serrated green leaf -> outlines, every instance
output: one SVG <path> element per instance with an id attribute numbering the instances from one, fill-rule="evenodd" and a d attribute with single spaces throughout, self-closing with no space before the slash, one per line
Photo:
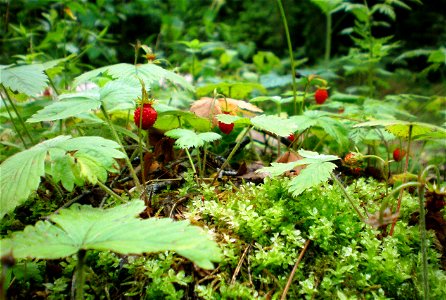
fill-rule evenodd
<path id="1" fill-rule="evenodd" d="M 98 109 L 101 104 L 99 97 L 99 93 L 95 92 L 89 92 L 85 93 L 81 93 L 65 94 L 59 97 L 60 101 L 52 103 L 36 113 L 30 118 L 26 121 L 31 123 L 35 122 L 50 121 L 58 120 L 76 116 L 82 113 L 85 113 L 95 109 Z"/>
<path id="2" fill-rule="evenodd" d="M 121 79 L 128 83 L 131 85 L 139 84 L 139 78 L 143 80 L 148 87 L 155 83 L 159 83 L 160 80 L 166 80 L 176 85 L 178 85 L 188 90 L 193 91 L 194 89 L 183 77 L 173 72 L 166 70 L 161 67 L 151 63 L 135 66 L 131 64 L 123 63 L 102 67 L 85 73 L 75 78 L 73 85 L 76 86 L 92 79 L 103 73 L 107 72 L 113 79 Z"/>
<path id="3" fill-rule="evenodd" d="M 288 190 L 296 197 L 307 189 L 318 185 L 323 182 L 326 182 L 330 177 L 332 172 L 336 167 L 336 165 L 330 162 L 321 162 L 319 163 L 314 163 L 310 164 L 304 169 L 300 171 L 299 175 L 295 177 L 290 181 Z"/>
<path id="4" fill-rule="evenodd" d="M 446 129 L 430 124 L 418 122 L 412 122 L 397 120 L 375 120 L 354 125 L 354 127 L 365 127 L 384 126 L 386 130 L 398 137 L 404 138 L 408 138 L 410 128 L 412 128 L 412 137 L 415 139 L 422 139 L 432 133 L 436 132 L 436 134 L 445 135 L 446 137 Z"/>
<path id="5" fill-rule="evenodd" d="M 256 173 L 267 173 L 274 177 L 277 176 L 282 175 L 282 174 L 295 168 L 297 163 L 295 160 L 294 162 L 284 163 L 279 163 L 273 162 L 270 167 L 264 167 L 260 169 L 256 170 Z"/>
<path id="6" fill-rule="evenodd" d="M 202 133 L 198 134 L 191 130 L 180 128 L 176 128 L 178 129 L 173 129 L 166 132 L 165 131 L 165 135 L 170 137 L 176 139 L 175 145 L 183 149 L 198 147 L 203 146 L 205 142 L 215 140 L 221 138 L 220 134 L 210 132 L 206 133 Z"/>
<path id="7" fill-rule="evenodd" d="M 300 149 L 298 152 L 299 155 L 307 159 L 309 159 L 313 162 L 325 162 L 337 160 L 340 158 L 334 155 L 330 155 L 320 154 L 316 152 L 312 151 L 304 150 L 305 149 Z"/>
<path id="8" fill-rule="evenodd" d="M 287 137 L 298 129 L 295 123 L 289 119 L 285 119 L 275 116 L 260 115 L 253 118 L 251 120 L 252 125 L 258 129 L 265 130 L 282 137 Z"/>
<path id="9" fill-rule="evenodd" d="M 48 78 L 44 73 L 44 69 L 42 65 L 38 64 L 33 65 L 14 66 L 7 68 L 2 69 L 0 79 L 0 83 L 9 88 L 13 91 L 17 91 L 25 94 L 30 96 L 34 96 L 40 93 L 47 85 Z"/>
<path id="10" fill-rule="evenodd" d="M 135 105 L 135 101 L 141 94 L 141 85 L 130 85 L 126 83 L 121 80 L 115 80 L 113 81 L 109 81 L 104 87 L 100 89 L 100 100 L 104 105 L 107 111 L 111 112 L 119 110 L 123 110 L 134 109 Z"/>
<path id="11" fill-rule="evenodd" d="M 239 116 L 227 114 L 219 114 L 215 115 L 215 117 L 218 121 L 226 124 L 237 123 L 242 123 L 251 124 L 248 118 L 244 118 Z"/>
<path id="12" fill-rule="evenodd" d="M 116 171 L 116 165 L 115 158 L 123 158 L 125 154 L 116 149 L 120 147 L 116 142 L 99 137 L 84 137 L 72 138 L 69 136 L 60 136 L 41 143 L 31 148 L 18 153 L 5 160 L 0 166 L 0 220 L 6 214 L 22 203 L 28 198 L 32 191 L 36 190 L 40 182 L 40 177 L 45 174 L 45 164 L 49 165 L 48 172 L 70 188 L 71 187 L 70 178 L 65 179 L 55 174 L 57 167 L 51 165 L 60 163 L 66 164 L 66 160 L 60 159 L 65 155 L 72 155 L 67 152 L 75 152 L 74 155 L 77 159 L 77 167 L 81 166 L 82 170 L 82 174 L 78 174 L 75 167 L 72 173 L 74 177 L 74 182 L 82 182 L 83 178 L 76 178 L 76 176 L 81 176 L 92 183 L 96 183 L 98 179 L 104 181 L 107 177 L 107 172 L 112 172 Z"/>
<path id="13" fill-rule="evenodd" d="M 76 182 L 75 175 L 73 169 L 75 166 L 75 162 L 73 157 L 69 155 L 65 155 L 58 158 L 54 159 L 54 163 L 52 164 L 51 175 L 55 183 L 61 182 L 62 185 L 66 190 L 71 192 L 74 188 L 75 182 Z"/>
<path id="14" fill-rule="evenodd" d="M 33 226 L 27 226 L 24 231 L 14 233 L 11 238 L 1 240 L 1 256 L 12 251 L 15 258 L 57 259 L 73 255 L 82 249 L 108 250 L 123 254 L 140 254 L 148 252 L 154 252 L 172 250 L 196 263 L 200 267 L 207 269 L 213 269 L 213 263 L 221 260 L 221 254 L 217 245 L 199 228 L 191 225 L 186 221 L 173 222 L 169 219 L 160 219 L 152 218 L 144 220 L 136 218 L 145 208 L 142 200 L 134 200 L 107 210 L 75 204 L 68 209 L 64 209 L 50 217 L 50 221 L 39 221 Z"/>

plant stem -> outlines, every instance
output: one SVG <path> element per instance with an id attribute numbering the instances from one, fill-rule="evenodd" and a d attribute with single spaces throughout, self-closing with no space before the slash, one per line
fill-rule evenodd
<path id="1" fill-rule="evenodd" d="M 80 249 L 77 254 L 78 260 L 76 269 L 75 288 L 76 293 L 75 298 L 77 300 L 83 300 L 84 298 L 84 294 L 85 274 L 84 269 L 86 253 L 86 250 L 82 249 Z"/>
<path id="2" fill-rule="evenodd" d="M 13 119 L 13 117 L 10 111 L 6 102 L 3 97 L 1 97 L 5 106 L 5 107 L 10 119 L 15 131 L 17 134 L 19 138 L 22 142 L 26 150 L 27 149 L 29 148 L 23 137 L 19 131 Z"/>
<path id="3" fill-rule="evenodd" d="M 413 125 L 411 124 L 409 125 L 408 138 L 408 143 L 406 153 L 406 158 L 404 170 L 404 174 L 406 174 L 408 169 L 409 159 L 412 134 Z M 398 199 L 396 212 L 398 216 L 400 210 L 404 189 L 401 189 L 400 192 Z M 394 229 L 396 225 L 398 218 L 396 217 L 393 222 L 390 230 L 389 235 L 392 236 L 394 232 Z M 406 183 L 406 176 L 404 176 L 403 179 L 403 184 Z"/>
<path id="4" fill-rule="evenodd" d="M 113 135 L 116 142 L 120 145 L 121 149 L 121 150 L 125 155 L 124 159 L 131 173 L 133 179 L 135 183 L 135 185 L 140 193 L 142 195 L 143 191 L 141 187 L 141 184 L 133 167 L 130 160 L 129 159 L 124 147 L 110 119 L 103 105 L 101 105 L 100 108 Z"/>
<path id="5" fill-rule="evenodd" d="M 297 104 L 297 92 L 295 74 L 295 66 L 293 50 L 290 35 L 287 21 L 283 6 L 281 0 L 277 0 L 277 4 L 278 4 L 285 31 L 288 47 L 290 59 L 291 66 L 292 86 L 293 90 L 294 106 L 294 115 L 298 115 L 302 114 L 303 109 L 303 105 L 298 107 Z"/>
<path id="6" fill-rule="evenodd" d="M 189 150 L 186 148 L 185 147 L 185 151 L 187 155 L 191 165 L 193 171 L 197 182 L 197 184 L 199 184 L 196 168 L 195 169 L 194 163 L 190 154 Z"/>
<path id="7" fill-rule="evenodd" d="M 212 181 L 211 185 L 213 185 L 219 176 L 221 172 L 229 163 L 229 162 L 240 146 L 241 143 L 244 138 L 253 126 L 251 125 L 246 128 L 244 133 L 243 134 L 237 142 L 237 143 L 234 147 L 225 161 L 217 173 L 214 177 L 213 181 Z"/>
<path id="8" fill-rule="evenodd" d="M 364 221 L 365 219 L 359 210 L 354 203 L 353 199 L 350 196 L 343 185 L 339 180 L 335 174 L 331 173 L 331 177 L 334 182 L 336 183 L 343 193 L 354 209 L 358 215 L 361 220 Z"/>
<path id="9" fill-rule="evenodd" d="M 286 296 L 290 286 L 291 286 L 293 278 L 300 262 L 302 259 L 311 241 L 312 240 L 307 240 L 304 245 L 303 249 L 302 249 L 298 258 L 293 268 L 289 277 L 286 285 L 282 294 L 281 299 L 281 300 L 285 300 L 286 298 Z"/>
<path id="10" fill-rule="evenodd" d="M 112 189 L 108 187 L 104 184 L 102 182 L 98 181 L 97 183 L 99 187 L 100 187 L 107 193 L 111 196 L 115 198 L 120 201 L 122 202 L 120 203 L 125 203 L 124 199 L 115 193 Z"/>
<path id="11" fill-rule="evenodd" d="M 25 132 L 32 144 L 36 144 L 35 143 L 24 122 L 17 110 L 14 104 L 7 91 L 7 90 L 3 84 L 0 84 L 9 102 L 15 113 Z M 20 135 L 19 132 L 18 134 Z"/>
<path id="12" fill-rule="evenodd" d="M 422 272 L 423 294 L 423 300 L 429 300 L 429 293 L 428 270 L 427 252 L 426 237 L 425 217 L 424 196 L 424 183 L 418 187 L 420 211 L 419 216 L 419 221 L 421 240 L 422 262 Z"/>
<path id="13" fill-rule="evenodd" d="M 331 48 L 331 44 L 332 26 L 332 16 L 331 12 L 327 12 L 326 15 L 326 32 L 325 51 L 325 55 L 324 57 L 326 66 L 328 69 L 328 63 L 330 59 Z"/>

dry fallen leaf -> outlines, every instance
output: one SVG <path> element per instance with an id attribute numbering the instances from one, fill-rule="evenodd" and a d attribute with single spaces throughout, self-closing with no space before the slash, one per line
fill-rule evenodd
<path id="1" fill-rule="evenodd" d="M 214 98 L 204 97 L 199 100 L 196 100 L 191 106 L 190 111 L 194 112 L 198 116 L 205 118 L 213 118 L 213 124 L 217 125 L 218 121 L 213 117 L 218 114 L 222 114 L 224 110 L 225 111 L 229 111 L 231 115 L 237 115 L 240 113 L 244 116 L 248 117 L 253 116 L 257 113 L 264 112 L 260 108 L 250 103 L 240 100 L 233 99 L 229 98 L 221 98 L 214 100 Z"/>

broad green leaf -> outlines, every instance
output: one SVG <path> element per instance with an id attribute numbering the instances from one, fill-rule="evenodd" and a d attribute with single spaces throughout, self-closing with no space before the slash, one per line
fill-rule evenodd
<path id="1" fill-rule="evenodd" d="M 300 171 L 299 175 L 293 178 L 289 183 L 289 187 L 288 189 L 293 195 L 295 197 L 299 195 L 307 189 L 318 185 L 323 182 L 326 182 L 330 177 L 332 172 L 336 167 L 336 165 L 330 162 L 319 162 L 310 164 L 304 169 Z"/>
<path id="2" fill-rule="evenodd" d="M 42 65 L 38 64 L 33 65 L 27 65 L 17 66 L 1 69 L 0 83 L 9 88 L 13 91 L 17 91 L 25 94 L 30 96 L 34 96 L 38 94 L 44 90 L 47 85 L 48 78 L 44 73 L 44 69 Z"/>
<path id="3" fill-rule="evenodd" d="M 85 113 L 100 107 L 101 103 L 99 99 L 99 93 L 95 92 L 86 92 L 82 93 L 78 93 L 66 94 L 59 96 L 60 101 L 51 104 L 40 110 L 30 118 L 26 121 L 33 123 L 33 122 L 50 121 L 68 118 L 69 117 L 73 117 L 83 113 Z"/>
<path id="4" fill-rule="evenodd" d="M 27 150 L 25 150 L 14 155 L 5 160 L 0 166 L 0 220 L 7 213 L 11 211 L 17 206 L 23 203 L 28 198 L 32 191 L 36 190 L 40 182 L 40 177 L 44 175 L 45 170 L 44 165 L 47 152 L 51 147 L 55 147 L 59 143 L 71 137 L 68 136 L 60 136 L 41 143 Z"/>
<path id="5" fill-rule="evenodd" d="M 329 13 L 333 10 L 337 8 L 343 1 L 344 0 L 311 0 L 311 2 L 318 6 L 324 14 L 328 14 Z"/>
<path id="6" fill-rule="evenodd" d="M 123 110 L 134 109 L 135 105 L 135 101 L 141 94 L 141 85 L 131 85 L 124 82 L 120 80 L 115 80 L 113 81 L 109 81 L 104 87 L 100 89 L 100 99 L 108 112 L 111 112 L 119 110 Z"/>
<path id="7" fill-rule="evenodd" d="M 412 137 L 415 139 L 423 139 L 430 134 L 434 132 L 437 137 L 442 136 L 446 137 L 446 129 L 430 124 L 418 122 L 412 122 L 397 120 L 375 120 L 358 124 L 353 127 L 365 127 L 384 126 L 386 130 L 398 137 L 404 138 L 408 138 L 410 127 L 412 131 Z"/>
<path id="8" fill-rule="evenodd" d="M 187 111 L 182 111 L 174 108 L 169 110 L 165 110 L 161 112 L 158 109 L 159 105 L 155 105 L 155 109 L 157 110 L 158 114 L 158 118 L 154 126 L 156 128 L 165 131 L 181 127 L 189 126 L 193 128 L 194 130 L 202 132 L 205 131 L 209 131 L 212 126 L 210 120 L 205 118 L 200 117 L 191 112 Z"/>
<path id="9" fill-rule="evenodd" d="M 212 141 L 222 138 L 219 134 L 211 132 L 202 133 L 198 134 L 191 130 L 180 128 L 176 128 L 178 129 L 173 129 L 166 132 L 165 131 L 165 135 L 175 139 L 177 139 L 175 143 L 177 146 L 183 149 L 198 147 L 203 146 L 205 142 Z"/>
<path id="10" fill-rule="evenodd" d="M 285 119 L 275 116 L 260 115 L 255 117 L 250 120 L 253 126 L 259 129 L 265 130 L 282 137 L 287 137 L 298 129 L 295 123 L 289 119 Z"/>
<path id="11" fill-rule="evenodd" d="M 207 96 L 211 95 L 216 88 L 218 92 L 228 97 L 239 99 L 243 99 L 247 97 L 252 91 L 257 90 L 263 93 L 266 93 L 266 89 L 262 85 L 258 83 L 246 82 L 223 82 L 215 84 L 210 84 L 197 88 L 197 93 L 196 91 L 198 97 Z"/>
<path id="12" fill-rule="evenodd" d="M 281 175 L 284 173 L 293 169 L 296 167 L 297 163 L 295 160 L 294 162 L 284 163 L 277 163 L 275 162 L 271 163 L 271 167 L 264 167 L 260 169 L 256 170 L 256 173 L 267 173 L 274 177 Z"/>
<path id="13" fill-rule="evenodd" d="M 60 182 L 70 190 L 72 188 L 72 184 L 82 182 L 85 180 L 95 184 L 98 180 L 105 181 L 107 177 L 108 172 L 115 172 L 117 167 L 115 160 L 117 158 L 123 158 L 125 154 L 116 149 L 120 147 L 116 142 L 105 139 L 101 137 L 84 137 L 72 138 L 69 136 L 60 136 L 41 143 L 31 148 L 18 153 L 5 160 L 0 166 L 0 219 L 26 200 L 32 192 L 38 188 L 40 181 L 40 177 L 45 175 L 45 165 L 47 165 L 47 173 L 54 176 L 55 181 Z M 56 173 L 61 169 L 65 172 L 64 176 Z M 74 165 L 69 165 L 74 161 L 71 157 L 76 158 Z M 59 163 L 63 165 L 58 166 Z"/>
<path id="14" fill-rule="evenodd" d="M 76 86 L 92 79 L 106 72 L 114 79 L 121 79 L 132 85 L 139 83 L 139 78 L 143 80 L 148 87 L 155 83 L 157 84 L 162 80 L 166 80 L 176 85 L 178 85 L 188 90 L 193 91 L 194 89 L 182 76 L 151 63 L 135 66 L 131 64 L 123 63 L 102 67 L 85 73 L 75 78 L 73 85 Z"/>
<path id="15" fill-rule="evenodd" d="M 227 114 L 219 114 L 215 116 L 217 120 L 223 123 L 228 124 L 234 123 L 241 124 L 250 125 L 251 123 L 249 119 L 250 118 L 246 118 L 238 116 Z"/>
<path id="16" fill-rule="evenodd" d="M 134 200 L 124 204 L 108 209 L 93 208 L 89 206 L 75 204 L 69 208 L 61 210 L 58 214 L 54 214 L 50 217 L 50 221 L 39 221 L 33 226 L 27 226 L 24 231 L 13 233 L 11 238 L 1 240 L 1 256 L 12 251 L 15 258 L 55 259 L 70 256 L 82 249 L 87 250 L 92 249 L 104 251 L 112 251 L 122 254 L 138 254 L 171 250 L 191 260 L 200 267 L 207 269 L 213 269 L 213 262 L 219 262 L 221 254 L 217 244 L 210 239 L 199 227 L 192 226 L 186 221 L 174 222 L 170 219 L 160 219 L 152 218 L 143 220 L 136 217 L 145 209 L 143 201 L 139 200 Z"/>

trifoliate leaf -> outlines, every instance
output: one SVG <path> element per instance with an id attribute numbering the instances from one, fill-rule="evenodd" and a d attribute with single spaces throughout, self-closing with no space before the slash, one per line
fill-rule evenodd
<path id="1" fill-rule="evenodd" d="M 34 96 L 38 94 L 44 90 L 47 85 L 48 78 L 44 73 L 44 67 L 40 64 L 34 64 L 36 65 L 31 65 L 15 66 L 1 69 L 0 83 L 9 88 L 13 91 L 17 91 L 25 94 L 30 96 Z"/>
<path id="2" fill-rule="evenodd" d="M 300 174 L 292 179 L 289 183 L 289 187 L 288 189 L 293 195 L 295 197 L 299 195 L 307 189 L 318 185 L 323 182 L 326 182 L 330 177 L 332 172 L 336 167 L 336 165 L 330 162 L 319 162 L 317 163 L 308 164 L 306 168 L 300 171 Z"/>
<path id="3" fill-rule="evenodd" d="M 158 113 L 158 118 L 154 126 L 156 128 L 165 131 L 181 127 L 190 126 L 195 130 L 201 132 L 205 131 L 209 131 L 211 127 L 211 123 L 209 119 L 203 118 L 198 116 L 191 112 L 186 111 L 182 111 L 174 108 L 160 112 L 158 104 L 154 106 Z"/>
<path id="4" fill-rule="evenodd" d="M 11 238 L 1 240 L 1 252 L 2 256 L 12 251 L 14 258 L 56 259 L 70 256 L 81 250 L 87 250 L 91 249 L 112 251 L 122 254 L 140 254 L 150 252 L 173 250 L 191 260 L 200 267 L 207 269 L 213 269 L 213 262 L 219 261 L 221 255 L 218 246 L 198 227 L 192 226 L 186 221 L 174 222 L 170 219 L 159 219 L 153 218 L 142 220 L 136 217 L 145 209 L 143 201 L 139 200 L 134 200 L 124 204 L 108 209 L 93 208 L 89 206 L 75 204 L 67 209 L 62 209 L 58 214 L 54 214 L 50 217 L 50 221 L 39 221 L 33 226 L 27 226 L 24 231 L 14 233 Z"/>
<path id="5" fill-rule="evenodd" d="M 298 129 L 295 123 L 289 119 L 285 119 L 275 116 L 260 115 L 253 118 L 251 120 L 252 125 L 258 129 L 265 130 L 282 137 L 287 137 Z"/>
<path id="6" fill-rule="evenodd" d="M 180 128 L 170 130 L 166 132 L 165 131 L 165 135 L 170 137 L 176 139 L 175 145 L 183 149 L 198 147 L 203 146 L 205 142 L 213 141 L 222 138 L 219 134 L 211 132 L 202 133 L 198 134 L 191 130 Z"/>
<path id="7" fill-rule="evenodd" d="M 38 188 L 40 181 L 40 177 L 45 175 L 45 164 L 48 165 L 47 172 L 54 175 L 58 169 L 54 164 L 62 163 L 63 164 L 60 168 L 67 172 L 63 177 L 56 175 L 55 180 L 60 181 L 70 189 L 72 185 L 71 181 L 77 182 L 81 182 L 85 179 L 95 184 L 98 180 L 105 181 L 108 172 L 116 171 L 116 165 L 115 158 L 123 158 L 125 154 L 116 149 L 120 147 L 116 142 L 99 137 L 84 137 L 72 138 L 69 136 L 60 136 L 41 143 L 31 148 L 18 153 L 5 160 L 0 166 L 0 219 L 26 200 L 32 192 Z M 68 159 L 62 159 L 63 156 L 73 156 L 76 160 L 76 164 L 70 168 L 66 165 L 72 160 Z M 83 171 L 80 173 L 76 172 L 79 168 Z"/>
<path id="8" fill-rule="evenodd" d="M 182 76 L 151 63 L 135 66 L 131 64 L 123 63 L 102 67 L 85 73 L 75 78 L 73 85 L 76 86 L 92 79 L 103 73 L 107 72 L 113 79 L 122 79 L 131 84 L 139 83 L 139 78 L 145 82 L 148 87 L 155 83 L 158 83 L 162 80 L 166 80 L 176 85 L 178 85 L 188 90 L 193 91 L 194 89 Z"/>

